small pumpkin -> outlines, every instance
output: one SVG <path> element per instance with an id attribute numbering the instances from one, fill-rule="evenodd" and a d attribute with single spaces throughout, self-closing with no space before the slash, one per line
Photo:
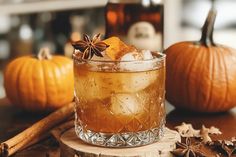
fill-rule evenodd
<path id="1" fill-rule="evenodd" d="M 213 29 L 216 16 L 216 10 L 211 9 L 202 29 L 202 35 L 200 41 L 189 41 L 176 43 L 168 48 L 165 52 L 167 54 L 166 65 L 167 69 L 166 90 L 166 97 L 168 101 L 176 107 L 188 109 L 199 112 L 219 112 L 226 111 L 236 106 L 236 50 L 227 46 L 215 44 L 213 37 Z"/>
<path id="2" fill-rule="evenodd" d="M 16 59 L 9 63 L 5 70 L 4 77 L 4 84 L 7 96 L 12 103 L 12 104 L 24 109 L 28 111 L 48 111 L 56 109 L 72 101 L 74 96 L 73 95 L 74 88 L 73 67 L 73 63 L 71 59 L 61 56 L 52 56 L 47 48 L 42 48 L 38 54 L 37 57 L 33 56 L 24 56 Z"/>

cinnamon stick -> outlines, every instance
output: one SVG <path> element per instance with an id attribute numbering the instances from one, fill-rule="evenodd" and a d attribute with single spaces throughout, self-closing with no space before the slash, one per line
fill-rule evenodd
<path id="1" fill-rule="evenodd" d="M 63 107 L 52 113 L 43 119 L 34 124 L 30 127 L 12 138 L 2 143 L 1 142 L 0 153 L 0 157 L 4 157 L 9 156 L 13 154 L 19 150 L 21 150 L 35 143 L 36 143 L 49 135 L 50 130 L 52 129 L 63 122 L 64 122 L 70 117 L 73 115 L 74 108 L 74 104 L 73 102 Z"/>

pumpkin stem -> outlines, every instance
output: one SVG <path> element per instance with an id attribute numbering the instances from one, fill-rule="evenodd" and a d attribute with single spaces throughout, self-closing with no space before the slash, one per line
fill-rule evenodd
<path id="1" fill-rule="evenodd" d="M 215 42 L 214 44 L 213 35 L 214 25 L 216 17 L 217 11 L 212 7 L 208 13 L 208 15 L 202 28 L 202 35 L 200 41 L 200 43 L 207 47 L 210 46 L 216 46 Z"/>
<path id="2" fill-rule="evenodd" d="M 37 56 L 38 59 L 41 60 L 46 60 L 44 59 L 49 60 L 52 58 L 52 54 L 51 56 L 49 48 L 45 47 L 46 48 L 41 48 Z"/>

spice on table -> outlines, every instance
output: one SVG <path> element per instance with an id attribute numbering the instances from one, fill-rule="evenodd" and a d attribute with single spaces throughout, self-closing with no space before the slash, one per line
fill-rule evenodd
<path id="1" fill-rule="evenodd" d="M 182 137 L 200 137 L 200 130 L 197 130 L 193 128 L 192 124 L 188 124 L 184 122 L 180 125 L 175 127 L 179 133 Z"/>
<path id="2" fill-rule="evenodd" d="M 212 148 L 216 150 L 216 151 L 220 153 L 225 154 L 228 156 L 226 157 L 231 157 L 236 156 L 236 140 L 232 139 L 233 140 L 219 140 L 208 142 L 208 145 Z"/>
<path id="3" fill-rule="evenodd" d="M 212 141 L 210 136 L 208 135 L 210 134 L 214 134 L 218 135 L 223 133 L 217 128 L 213 126 L 209 128 L 206 128 L 203 124 L 202 127 L 200 131 L 201 139 L 202 137 L 202 142 L 206 143 Z"/>
<path id="4" fill-rule="evenodd" d="M 0 157 L 5 157 L 10 156 L 18 151 L 26 148 L 32 145 L 49 136 L 49 131 L 68 120 L 69 118 L 73 116 L 74 106 L 74 102 L 72 102 L 57 110 L 41 120 L 37 122 L 30 127 L 25 130 L 12 138 L 4 142 L 0 143 Z"/>
<path id="5" fill-rule="evenodd" d="M 201 138 L 204 143 L 206 143 L 210 141 L 211 141 L 211 136 L 210 138 L 209 134 L 214 134 L 218 135 L 223 133 L 217 128 L 213 126 L 212 126 L 209 128 L 208 128 L 203 125 L 202 124 L 202 128 L 200 130 L 198 129 L 194 129 L 192 125 L 193 124 L 189 124 L 184 122 L 180 125 L 175 127 L 181 136 L 182 137 L 190 137 Z"/>
<path id="6" fill-rule="evenodd" d="M 236 137 L 232 137 L 232 139 L 230 140 L 216 140 L 212 141 L 210 134 L 212 134 L 219 135 L 223 133 L 217 128 L 213 126 L 209 128 L 205 127 L 205 125 L 202 125 L 201 129 L 198 130 L 193 128 L 192 124 L 184 123 L 184 122 L 180 125 L 175 127 L 181 136 L 182 137 L 187 137 L 185 143 L 176 142 L 176 146 L 177 148 L 171 153 L 175 155 L 175 156 L 194 157 L 199 157 L 204 156 L 204 155 L 208 157 L 213 156 L 210 154 L 206 154 L 206 152 L 211 153 L 216 153 L 218 154 L 214 154 L 214 157 L 219 157 L 223 156 L 232 157 L 236 157 Z M 196 141 L 195 144 L 191 144 L 191 140 Z M 203 154 L 203 149 L 206 149 Z"/>
<path id="7" fill-rule="evenodd" d="M 184 143 L 178 142 L 176 144 L 176 149 L 170 152 L 176 156 L 181 157 L 206 157 L 205 153 L 200 150 L 201 143 L 199 142 L 192 143 L 190 138 L 186 137 L 188 138 L 186 138 Z"/>

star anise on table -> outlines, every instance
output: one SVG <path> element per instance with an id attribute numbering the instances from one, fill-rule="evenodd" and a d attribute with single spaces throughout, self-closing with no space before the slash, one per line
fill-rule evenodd
<path id="1" fill-rule="evenodd" d="M 72 45 L 75 49 L 80 51 L 82 54 L 83 52 L 82 59 L 90 59 L 95 55 L 99 57 L 103 57 L 102 52 L 108 48 L 109 46 L 104 42 L 100 40 L 101 33 L 96 35 L 91 39 L 88 35 L 84 34 L 83 36 L 83 40 L 80 40 L 72 43 Z"/>
<path id="2" fill-rule="evenodd" d="M 200 143 L 194 144 L 191 142 L 191 139 L 187 137 L 185 141 L 185 143 L 177 142 L 176 145 L 176 149 L 170 152 L 173 154 L 178 157 L 206 157 L 206 155 L 204 153 L 200 151 Z"/>
<path id="3" fill-rule="evenodd" d="M 236 156 L 236 140 L 232 139 L 231 141 L 229 140 L 218 140 L 209 142 L 208 145 L 214 149 L 218 152 L 224 154 L 225 154 L 229 157 L 231 157 Z"/>

